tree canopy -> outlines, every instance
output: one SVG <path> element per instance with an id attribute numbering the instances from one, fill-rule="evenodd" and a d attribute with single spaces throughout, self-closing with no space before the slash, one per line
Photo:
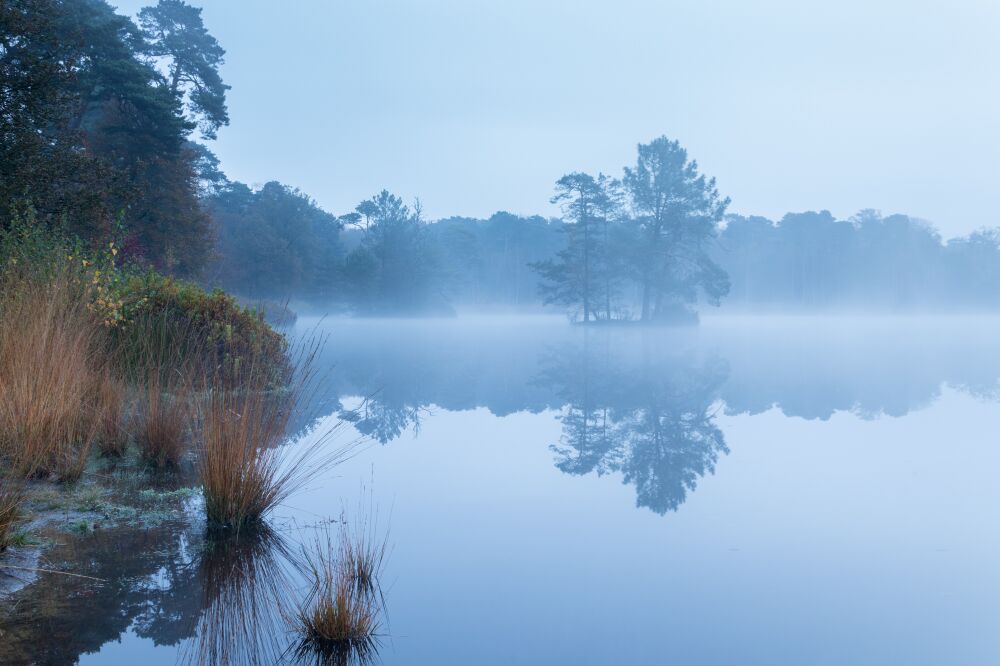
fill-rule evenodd
<path id="1" fill-rule="evenodd" d="M 198 162 L 205 152 L 192 148 L 188 138 L 195 125 L 184 113 L 186 107 L 202 122 L 206 136 L 214 136 L 214 129 L 226 122 L 223 85 L 217 71 L 222 54 L 205 46 L 214 41 L 201 25 L 199 11 L 185 24 L 199 28 L 182 31 L 191 47 L 177 50 L 178 39 L 167 40 L 176 53 L 173 68 L 181 73 L 176 86 L 156 69 L 155 56 L 169 56 L 167 42 L 153 41 L 127 17 L 119 15 L 104 0 L 10 0 L 0 6 L 0 195 L 6 203 L 0 211 L 0 224 L 6 224 L 18 208 L 31 207 L 46 224 L 67 227 L 70 232 L 99 244 L 115 233 L 124 234 L 126 251 L 132 258 L 178 274 L 197 275 L 211 256 L 210 224 L 200 204 Z M 144 13 L 151 20 L 170 8 L 191 14 L 192 8 L 173 0 Z M 191 73 L 189 60 L 202 53 L 197 75 Z M 192 32 L 200 35 L 200 42 L 190 40 Z"/>

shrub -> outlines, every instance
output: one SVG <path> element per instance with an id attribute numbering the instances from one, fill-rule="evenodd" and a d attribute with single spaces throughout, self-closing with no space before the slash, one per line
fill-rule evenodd
<path id="1" fill-rule="evenodd" d="M 291 370 L 287 355 L 288 346 L 285 338 L 270 327 L 259 312 L 240 306 L 233 297 L 217 290 L 210 293 L 193 284 L 149 272 L 142 275 L 132 276 L 122 284 L 120 295 L 126 314 L 124 322 L 116 331 L 121 355 L 127 365 L 141 367 L 145 350 L 143 332 L 148 331 L 149 321 L 156 321 L 166 339 L 163 346 L 179 351 L 179 356 L 191 359 L 231 387 L 248 381 L 247 369 L 251 359 L 254 364 L 254 382 L 263 380 L 270 389 L 283 385 L 289 380 Z"/>
<path id="2" fill-rule="evenodd" d="M 121 264 L 118 246 L 114 240 L 99 248 L 86 247 L 82 243 L 37 222 L 30 207 L 14 218 L 9 228 L 0 232 L 0 281 L 38 284 L 61 283 L 71 289 L 75 297 L 109 331 L 114 353 L 125 372 L 145 368 L 146 335 L 151 320 L 159 321 L 164 333 L 173 337 L 167 344 L 185 354 L 198 354 L 201 364 L 222 376 L 232 385 L 239 385 L 247 358 L 255 358 L 258 374 L 266 374 L 271 387 L 283 385 L 290 377 L 286 339 L 265 322 L 263 310 L 241 307 L 234 298 L 219 290 L 207 292 L 195 284 L 163 276 L 153 271 L 138 273 L 131 267 Z"/>

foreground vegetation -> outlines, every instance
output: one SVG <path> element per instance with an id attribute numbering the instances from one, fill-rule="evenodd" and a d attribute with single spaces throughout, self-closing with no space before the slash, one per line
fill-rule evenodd
<path id="1" fill-rule="evenodd" d="M 291 490 L 304 467 L 285 467 L 280 447 L 288 417 L 299 394 L 287 387 L 293 371 L 285 339 L 266 324 L 260 313 L 241 307 L 222 292 L 207 293 L 194 286 L 120 264 L 115 243 L 99 253 L 84 251 L 79 243 L 50 233 L 28 212 L 0 236 L 0 543 L 10 533 L 20 503 L 34 482 L 53 481 L 68 486 L 80 480 L 95 457 L 122 459 L 132 450 L 149 470 L 175 470 L 192 457 L 200 461 L 209 518 L 228 525 L 243 525 L 259 519 Z"/>
<path id="2" fill-rule="evenodd" d="M 226 655 L 243 626 L 243 602 L 250 598 L 286 611 L 291 585 L 273 565 L 275 536 L 265 517 L 305 482 L 345 457 L 352 448 L 330 445 L 335 428 L 309 432 L 309 441 L 293 448 L 283 446 L 290 419 L 315 388 L 313 361 L 323 341 L 317 339 L 290 352 L 288 342 L 264 321 L 263 313 L 239 306 L 231 297 L 121 263 L 114 241 L 100 251 L 86 250 L 82 243 L 43 227 L 29 210 L 0 235 L 0 551 L 34 542 L 25 520 L 48 509 L 64 511 L 67 531 L 86 533 L 100 524 L 142 520 L 143 512 L 162 511 L 163 500 L 187 497 L 189 480 L 200 486 L 205 525 L 206 594 L 213 597 L 198 642 L 199 650 Z M 306 633 L 316 655 L 371 654 L 379 625 L 380 573 L 386 549 L 363 530 L 356 535 L 343 532 L 339 549 L 318 542 L 307 558 L 312 588 L 285 619 Z M 24 566 L 0 559 L 0 569 L 47 571 Z"/>

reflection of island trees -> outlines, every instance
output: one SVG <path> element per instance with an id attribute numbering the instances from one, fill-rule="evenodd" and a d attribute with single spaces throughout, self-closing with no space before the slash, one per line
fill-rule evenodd
<path id="1" fill-rule="evenodd" d="M 672 356 L 643 343 L 638 350 L 612 347 L 609 336 L 596 332 L 585 337 L 582 345 L 554 350 L 546 355 L 537 382 L 554 390 L 565 403 L 561 441 L 555 447 L 558 468 L 570 474 L 621 472 L 624 482 L 636 487 L 637 504 L 661 514 L 678 509 L 703 475 L 714 472 L 719 455 L 728 453 L 722 432 L 714 423 L 714 406 L 728 371 L 724 362 L 717 359 L 700 360 L 688 355 Z"/>
<path id="2" fill-rule="evenodd" d="M 422 415 L 426 410 L 418 405 L 412 405 L 379 392 L 365 399 L 358 408 L 350 410 L 340 410 L 340 416 L 343 420 L 351 422 L 357 431 L 363 436 L 370 437 L 383 444 L 398 438 L 402 433 L 412 428 L 415 435 L 419 433 Z"/>
<path id="3" fill-rule="evenodd" d="M 862 320 L 847 336 L 827 327 L 827 320 L 788 321 L 777 317 L 775 322 L 706 330 L 664 328 L 644 331 L 626 327 L 589 332 L 607 336 L 615 349 L 641 349 L 641 342 L 672 350 L 717 350 L 730 369 L 717 394 L 728 414 L 758 414 L 776 408 L 788 416 L 825 420 L 838 411 L 848 411 L 864 419 L 884 414 L 901 416 L 935 402 L 943 385 L 991 399 L 1000 393 L 1000 338 L 989 330 L 963 328 L 960 321 L 922 325 L 928 330 Z M 338 398 L 375 396 L 364 427 L 381 441 L 388 441 L 411 426 L 418 409 L 430 405 L 452 411 L 484 407 L 499 417 L 521 411 L 537 412 L 562 407 L 565 403 L 551 385 L 531 381 L 539 374 L 538 359 L 547 357 L 545 349 L 578 347 L 585 332 L 578 328 L 512 317 L 508 320 L 431 322 L 369 321 L 333 322 L 331 341 L 317 358 L 317 367 L 331 370 L 322 391 L 325 397 L 300 425 L 339 411 Z"/>

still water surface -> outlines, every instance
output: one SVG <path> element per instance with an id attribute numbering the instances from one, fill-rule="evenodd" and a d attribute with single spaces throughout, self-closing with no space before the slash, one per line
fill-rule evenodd
<path id="1" fill-rule="evenodd" d="M 483 318 L 436 321 L 299 320 L 292 335 L 329 334 L 318 367 L 330 371 L 318 402 L 299 427 L 345 420 L 369 442 L 353 457 L 289 500 L 272 520 L 283 545 L 222 552 L 206 547 L 199 519 L 171 522 L 150 530 L 111 530 L 75 539 L 52 557 L 88 563 L 105 586 L 47 576 L 20 593 L 22 608 L 12 631 L 18 649 L 40 653 L 42 663 L 121 664 L 227 663 L 271 663 L 290 641 L 281 620 L 262 612 L 249 631 L 226 631 L 226 611 L 253 598 L 225 584 L 234 559 L 297 582 L 281 561 L 283 549 L 295 553 L 320 521 L 364 501 L 375 503 L 392 545 L 385 590 L 389 622 L 379 658 L 387 664 L 1000 664 L 1000 447 L 1000 320 L 979 318 L 707 318 L 697 328 L 646 330 L 626 328 L 582 329 L 550 317 Z"/>

